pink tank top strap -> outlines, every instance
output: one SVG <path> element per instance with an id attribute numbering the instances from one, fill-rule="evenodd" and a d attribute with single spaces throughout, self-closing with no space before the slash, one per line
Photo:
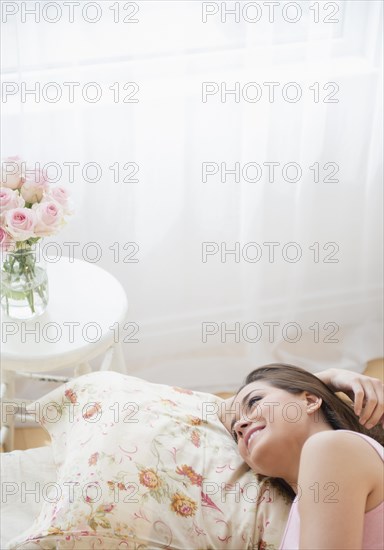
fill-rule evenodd
<path id="1" fill-rule="evenodd" d="M 371 437 L 367 435 L 357 432 L 350 430 L 338 430 L 340 431 L 354 434 L 366 440 L 377 452 L 382 460 L 384 461 L 384 449 L 382 445 Z"/>

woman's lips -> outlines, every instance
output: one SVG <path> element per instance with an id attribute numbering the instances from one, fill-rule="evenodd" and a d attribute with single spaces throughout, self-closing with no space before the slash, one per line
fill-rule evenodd
<path id="1" fill-rule="evenodd" d="M 257 436 L 257 434 L 265 428 L 265 425 L 261 425 L 251 428 L 246 434 L 244 440 L 245 445 L 249 448 L 249 445 L 253 439 Z"/>

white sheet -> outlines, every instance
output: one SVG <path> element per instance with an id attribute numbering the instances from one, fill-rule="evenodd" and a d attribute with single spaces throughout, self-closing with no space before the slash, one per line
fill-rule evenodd
<path id="1" fill-rule="evenodd" d="M 1 507 L 1 541 L 0 548 L 5 549 L 10 540 L 30 527 L 41 509 L 44 495 L 44 486 L 48 483 L 56 481 L 56 471 L 50 446 L 22 451 L 16 451 L 1 454 L 1 486 L 2 490 Z M 33 494 L 27 491 L 33 491 Z"/>

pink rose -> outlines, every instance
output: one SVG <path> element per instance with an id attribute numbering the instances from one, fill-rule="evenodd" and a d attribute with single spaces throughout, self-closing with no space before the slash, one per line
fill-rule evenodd
<path id="1" fill-rule="evenodd" d="M 97 508 L 102 512 L 108 513 L 112 512 L 112 511 L 115 507 L 115 505 L 113 504 L 104 504 Z"/>
<path id="2" fill-rule="evenodd" d="M 5 212 L 5 230 L 17 241 L 24 241 L 35 236 L 34 231 L 36 223 L 36 215 L 34 211 L 28 208 L 16 208 Z"/>
<path id="3" fill-rule="evenodd" d="M 42 200 L 44 192 L 47 191 L 49 183 L 46 176 L 43 171 L 39 170 L 29 170 L 26 174 L 25 178 L 20 190 L 22 196 L 27 203 L 34 203 L 39 202 Z"/>
<path id="4" fill-rule="evenodd" d="M 89 466 L 97 464 L 98 458 L 99 458 L 99 454 L 98 452 L 94 452 L 90 457 L 88 461 Z"/>
<path id="5" fill-rule="evenodd" d="M 15 208 L 24 207 L 25 203 L 24 199 L 20 195 L 18 191 L 5 187 L 0 188 L 0 213 L 3 214 L 6 210 L 10 210 Z"/>
<path id="6" fill-rule="evenodd" d="M 5 231 L 1 226 L 0 229 L 0 247 L 1 251 L 6 251 L 10 249 L 11 248 L 13 248 L 14 242 L 10 234 Z"/>
<path id="7" fill-rule="evenodd" d="M 1 186 L 12 189 L 16 189 L 20 187 L 22 183 L 22 161 L 17 155 L 12 157 L 8 157 L 2 162 L 1 169 Z"/>
<path id="8" fill-rule="evenodd" d="M 37 237 L 43 237 L 53 235 L 60 227 L 64 221 L 62 209 L 59 204 L 54 201 L 49 201 L 36 204 L 33 205 L 32 209 L 36 216 L 36 220 L 35 233 Z"/>
<path id="9" fill-rule="evenodd" d="M 70 204 L 69 194 L 67 190 L 63 187 L 52 187 L 44 199 L 44 201 L 54 200 L 62 207 L 64 215 L 71 214 L 72 212 L 72 208 Z"/>

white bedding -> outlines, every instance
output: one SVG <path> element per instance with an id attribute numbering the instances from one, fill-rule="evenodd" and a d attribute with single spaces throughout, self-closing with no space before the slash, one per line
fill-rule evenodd
<path id="1" fill-rule="evenodd" d="M 1 541 L 0 548 L 5 549 L 10 540 L 30 527 L 41 510 L 45 484 L 56 481 L 56 471 L 50 446 L 22 451 L 16 451 L 1 454 L 1 484 L 2 488 L 1 511 Z M 27 493 L 36 490 L 36 494 Z"/>

